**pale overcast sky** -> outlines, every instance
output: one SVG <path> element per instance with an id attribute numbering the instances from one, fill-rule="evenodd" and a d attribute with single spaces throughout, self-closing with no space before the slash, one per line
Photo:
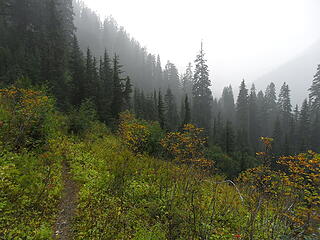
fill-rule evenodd
<path id="1" fill-rule="evenodd" d="M 296 56 L 320 37 L 320 0 L 199 0 L 195 1 L 189 0 L 116 0 L 112 1 L 94 0 L 84 0 L 88 6 L 99 13 L 101 17 L 112 15 L 120 26 L 124 26 L 128 33 L 136 39 L 152 53 L 161 55 L 163 65 L 169 60 L 177 65 L 182 72 L 189 61 L 193 62 L 200 47 L 201 38 L 203 39 L 214 89 L 219 92 L 221 87 L 232 83 L 236 89 L 243 77 L 249 82 L 253 81 L 261 75 L 275 68 L 280 64 Z"/>

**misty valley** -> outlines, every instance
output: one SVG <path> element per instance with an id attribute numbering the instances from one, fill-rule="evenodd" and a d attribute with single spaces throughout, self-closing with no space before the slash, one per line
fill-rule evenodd
<path id="1" fill-rule="evenodd" d="M 281 65 L 274 65 L 274 70 L 254 80 L 240 78 L 237 84 L 221 81 L 214 65 L 208 61 L 212 53 L 212 42 L 199 38 L 195 55 L 184 63 L 162 62 L 160 55 L 151 53 L 111 16 L 106 17 L 89 7 L 91 1 L 69 0 L 0 0 L 0 239 L 8 240 L 33 239 L 70 239 L 197 240 L 313 240 L 320 239 L 320 61 L 319 40 L 300 55 Z M 139 3 L 131 10 L 138 13 Z M 228 66 L 228 71 L 233 72 L 233 66 Z M 110 9 L 116 9 L 110 2 Z"/>

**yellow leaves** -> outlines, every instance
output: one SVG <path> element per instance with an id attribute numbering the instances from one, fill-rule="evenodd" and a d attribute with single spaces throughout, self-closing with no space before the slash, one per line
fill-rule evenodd
<path id="1" fill-rule="evenodd" d="M 160 142 L 163 147 L 177 160 L 183 162 L 191 162 L 203 167 L 209 167 L 213 165 L 213 162 L 208 160 L 204 158 L 204 145 L 207 140 L 203 135 L 203 129 L 197 128 L 191 124 L 185 124 L 181 132 L 171 132 L 166 135 Z"/>
<path id="2" fill-rule="evenodd" d="M 151 134 L 146 125 L 143 125 L 143 122 L 136 119 L 134 117 L 129 111 L 120 114 L 120 119 L 119 132 L 126 145 L 134 152 L 137 153 L 141 152 L 140 153 L 144 152 L 146 145 Z"/>
<path id="3" fill-rule="evenodd" d="M 273 141 L 273 138 L 263 137 L 260 138 L 263 143 L 264 144 L 269 147 L 270 147 Z"/>

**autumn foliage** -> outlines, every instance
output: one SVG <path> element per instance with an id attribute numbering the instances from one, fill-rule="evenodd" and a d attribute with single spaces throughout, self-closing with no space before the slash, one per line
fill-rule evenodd
<path id="1" fill-rule="evenodd" d="M 318 227 L 320 223 L 320 155 L 311 151 L 293 156 L 286 156 L 280 157 L 277 163 L 280 169 L 273 169 L 269 164 L 271 159 L 274 160 L 274 157 L 270 156 L 267 151 L 270 150 L 270 145 L 273 140 L 269 138 L 260 138 L 266 147 L 266 152 L 261 152 L 256 155 L 264 159 L 265 165 L 256 168 L 250 169 L 240 175 L 239 182 L 244 184 L 247 189 L 248 196 L 252 205 L 259 203 L 259 206 L 271 199 L 277 201 L 277 205 L 272 209 L 278 218 L 288 223 L 292 232 L 292 237 L 297 237 L 301 235 L 320 235 Z"/>
<path id="2" fill-rule="evenodd" d="M 169 132 L 161 141 L 161 145 L 177 160 L 181 162 L 194 163 L 198 165 L 207 167 L 212 166 L 213 162 L 205 159 L 205 146 L 207 139 L 203 133 L 204 129 L 198 128 L 191 124 L 185 124 L 182 131 L 176 132 Z"/>
<path id="3" fill-rule="evenodd" d="M 34 146 L 40 143 L 47 131 L 46 130 L 49 113 L 53 113 L 53 104 L 52 100 L 41 92 L 28 89 L 21 89 L 14 87 L 6 89 L 0 89 L 0 116 L 1 120 L 0 137 L 5 138 L 5 142 L 2 138 L 3 143 L 9 145 L 14 148 L 20 148 Z"/>

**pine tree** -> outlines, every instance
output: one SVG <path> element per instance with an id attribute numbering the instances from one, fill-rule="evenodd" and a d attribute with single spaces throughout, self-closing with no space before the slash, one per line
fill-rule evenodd
<path id="1" fill-rule="evenodd" d="M 225 125 L 224 132 L 224 145 L 223 150 L 228 154 L 234 151 L 235 143 L 235 136 L 231 121 L 227 121 Z"/>
<path id="2" fill-rule="evenodd" d="M 275 85 L 272 81 L 267 87 L 265 94 L 265 113 L 263 126 L 266 128 L 266 135 L 270 136 L 272 134 L 273 124 L 275 122 L 277 114 L 278 114 L 277 103 L 276 90 Z"/>
<path id="3" fill-rule="evenodd" d="M 123 87 L 122 80 L 120 77 L 121 73 L 122 73 L 121 69 L 121 65 L 119 65 L 119 57 L 115 54 L 113 61 L 113 98 L 111 108 L 112 115 L 115 120 L 117 120 L 119 119 L 119 115 L 122 110 L 123 106 Z"/>
<path id="4" fill-rule="evenodd" d="M 311 102 L 311 104 L 313 111 L 320 113 L 320 65 L 319 63 L 317 70 L 317 71 L 314 77 L 312 85 L 309 90 L 310 91 L 310 95 L 309 95 Z"/>
<path id="5" fill-rule="evenodd" d="M 72 47 L 70 57 L 69 64 L 69 68 L 71 76 L 72 81 L 71 92 L 71 103 L 76 106 L 80 106 L 80 105 L 83 100 L 85 95 L 84 80 L 84 67 L 83 56 L 78 43 L 77 37 L 74 35 Z"/>
<path id="6" fill-rule="evenodd" d="M 230 84 L 229 86 L 224 88 L 223 91 L 221 99 L 221 105 L 223 117 L 225 120 L 232 121 L 234 120 L 235 110 L 235 106 L 233 92 L 232 87 Z"/>
<path id="7" fill-rule="evenodd" d="M 256 89 L 254 84 L 252 84 L 252 85 L 248 102 L 249 114 L 249 135 L 250 143 L 256 153 L 257 150 L 258 141 L 259 135 L 259 130 L 258 113 L 258 99 L 256 93 Z"/>
<path id="8" fill-rule="evenodd" d="M 292 116 L 292 107 L 290 97 L 290 93 L 289 86 L 285 83 L 284 83 L 281 88 L 278 99 L 278 106 L 280 113 L 281 120 L 281 124 L 283 127 L 286 134 L 289 130 L 290 120 Z"/>
<path id="9" fill-rule="evenodd" d="M 273 136 L 272 136 L 274 140 L 273 143 L 273 152 L 277 155 L 278 155 L 282 152 L 283 138 L 283 134 L 281 125 L 281 121 L 280 120 L 278 116 L 274 124 Z"/>
<path id="10" fill-rule="evenodd" d="M 132 85 L 129 77 L 127 77 L 124 90 L 123 95 L 125 101 L 125 105 L 124 109 L 127 110 L 131 110 L 131 99 L 132 89 Z"/>
<path id="11" fill-rule="evenodd" d="M 193 76 L 192 67 L 191 63 L 189 63 L 186 69 L 186 72 L 183 74 L 182 79 L 182 89 L 185 95 L 186 94 L 192 94 L 192 86 Z"/>
<path id="12" fill-rule="evenodd" d="M 211 83 L 209 77 L 209 73 L 208 68 L 205 57 L 205 54 L 203 50 L 203 45 L 201 42 L 201 47 L 200 52 L 197 56 L 195 62 L 196 68 L 195 66 L 195 71 L 193 81 L 193 86 L 192 90 L 193 98 L 193 105 L 192 109 L 193 115 L 193 121 L 200 127 L 205 128 L 209 133 L 211 125 L 211 115 L 212 93 L 210 89 Z"/>
<path id="13" fill-rule="evenodd" d="M 310 118 L 309 105 L 307 99 L 305 99 L 302 105 L 299 117 L 299 150 L 302 151 L 307 151 L 309 146 L 310 146 L 310 140 L 309 142 L 310 136 Z"/>
<path id="14" fill-rule="evenodd" d="M 161 128 L 164 129 L 165 125 L 164 108 L 164 103 L 163 103 L 161 91 L 159 89 L 158 98 L 158 120 Z"/>
<path id="15" fill-rule="evenodd" d="M 318 112 L 317 111 L 311 125 L 311 148 L 313 151 L 320 152 L 320 113 Z"/>
<path id="16" fill-rule="evenodd" d="M 166 107 L 165 116 L 167 128 L 170 130 L 175 130 L 177 127 L 177 123 L 179 123 L 178 113 L 177 112 L 177 108 L 174 97 L 172 93 L 170 88 L 168 88 L 165 97 L 165 101 Z"/>
<path id="17" fill-rule="evenodd" d="M 184 103 L 184 116 L 183 125 L 187 124 L 191 122 L 191 111 L 188 99 L 188 95 L 186 95 Z"/>
<path id="18" fill-rule="evenodd" d="M 248 129 L 249 103 L 248 90 L 246 87 L 244 79 L 241 83 L 238 97 L 237 101 L 236 112 L 238 127 L 240 130 L 244 130 L 246 133 L 248 130 Z"/>

